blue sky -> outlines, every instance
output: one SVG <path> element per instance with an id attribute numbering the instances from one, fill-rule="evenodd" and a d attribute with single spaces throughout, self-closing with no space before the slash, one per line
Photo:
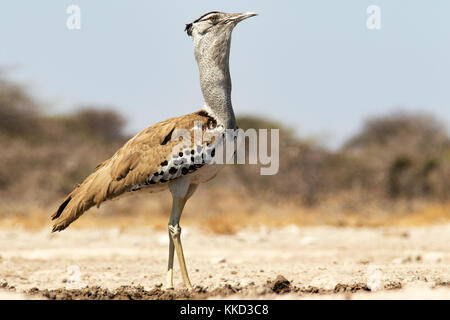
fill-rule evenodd
<path id="1" fill-rule="evenodd" d="M 41 1 L 1 0 L 0 5 L 0 66 L 6 67 L 10 76 L 27 84 L 32 92 L 47 104 L 50 112 L 58 113 L 70 111 L 82 104 L 110 105 L 125 115 L 129 122 L 128 130 L 134 133 L 157 121 L 198 110 L 203 104 L 198 82 L 198 73 L 193 54 L 192 41 L 183 31 L 184 25 L 207 11 L 215 10 L 235 12 L 256 11 L 259 15 L 240 24 L 234 31 L 230 62 L 233 85 L 233 105 L 237 114 L 255 114 L 282 121 L 295 128 L 300 136 L 318 136 L 330 146 L 336 146 L 359 129 L 365 118 L 398 109 L 432 112 L 446 123 L 450 123 L 450 1 L 440 0 L 431 2 L 410 0 L 382 1 L 349 0 L 259 1 L 176 1 L 164 2 L 113 0 L 45 0 Z M 66 7 L 75 3 L 81 7 L 81 30 L 70 31 L 66 27 Z M 366 8 L 373 3 L 381 8 L 381 30 L 368 30 L 366 26 Z"/>

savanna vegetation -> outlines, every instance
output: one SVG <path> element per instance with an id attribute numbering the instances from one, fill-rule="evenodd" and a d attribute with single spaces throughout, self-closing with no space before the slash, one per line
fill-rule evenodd
<path id="1" fill-rule="evenodd" d="M 450 140 L 446 125 L 431 114 L 421 113 L 396 112 L 368 119 L 357 133 L 337 150 L 331 150 L 315 141 L 297 136 L 294 131 L 283 124 L 252 116 L 241 116 L 238 120 L 240 128 L 280 128 L 280 170 L 276 176 L 261 176 L 257 165 L 227 166 L 221 174 L 206 187 L 201 188 L 196 196 L 200 201 L 191 201 L 183 219 L 187 223 L 200 223 L 216 232 L 228 233 L 236 231 L 239 226 L 259 224 L 312 224 L 327 223 L 341 225 L 389 225 L 393 223 L 439 223 L 450 219 Z M 123 116 L 105 106 L 81 106 L 72 114 L 50 115 L 43 104 L 19 84 L 10 81 L 0 74 L 0 225 L 50 226 L 49 217 L 59 201 L 90 173 L 96 165 L 110 156 L 130 137 L 123 132 L 126 122 Z M 168 195 L 122 199 L 99 210 L 92 209 L 90 223 L 107 225 L 147 223 L 156 226 L 165 226 L 170 205 Z"/>

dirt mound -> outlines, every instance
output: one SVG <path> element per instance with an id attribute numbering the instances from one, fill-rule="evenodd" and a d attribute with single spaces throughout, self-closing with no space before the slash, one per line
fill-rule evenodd
<path id="1" fill-rule="evenodd" d="M 52 300 L 158 300 L 191 299 L 205 299 L 209 297 L 222 296 L 228 296 L 238 292 L 242 289 L 226 285 L 226 286 L 209 291 L 201 287 L 197 287 L 190 291 L 186 289 L 169 290 L 165 290 L 161 288 L 155 288 L 147 291 L 141 286 L 122 286 L 114 290 L 110 290 L 97 286 L 78 289 L 63 289 L 65 288 L 50 290 L 47 289 L 43 290 L 36 288 L 29 289 L 26 293 L 30 295 L 39 295 Z"/>
<path id="2" fill-rule="evenodd" d="M 199 286 L 195 287 L 192 291 L 186 289 L 166 290 L 160 287 L 156 287 L 150 290 L 146 290 L 141 286 L 122 286 L 113 290 L 106 289 L 99 286 L 87 287 L 80 289 L 73 289 L 71 290 L 63 288 L 53 290 L 33 288 L 24 293 L 30 295 L 39 296 L 54 300 L 176 300 L 190 299 L 199 300 L 215 297 L 224 297 L 231 296 L 236 294 L 247 295 L 256 293 L 257 295 L 272 294 L 281 295 L 290 293 L 294 295 L 302 296 L 309 295 L 321 295 L 337 293 L 354 293 L 358 292 L 371 291 L 365 283 L 343 284 L 339 283 L 331 290 L 309 286 L 301 287 L 292 286 L 290 281 L 280 274 L 275 279 L 267 281 L 266 287 L 258 287 L 251 285 L 243 287 L 228 285 L 210 290 Z M 398 287 L 392 286 L 385 289 L 393 289 Z"/>

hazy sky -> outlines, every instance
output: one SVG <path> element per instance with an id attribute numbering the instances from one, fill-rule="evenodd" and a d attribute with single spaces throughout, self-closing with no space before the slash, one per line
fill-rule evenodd
<path id="1" fill-rule="evenodd" d="M 8 66 L 9 75 L 28 84 L 32 92 L 49 105 L 52 112 L 65 112 L 83 104 L 93 103 L 113 106 L 128 118 L 130 131 L 136 132 L 157 121 L 198 110 L 203 104 L 198 82 L 198 71 L 193 55 L 192 40 L 183 31 L 184 25 L 207 11 L 215 10 L 235 12 L 256 11 L 260 15 L 241 23 L 234 31 L 231 55 L 231 72 L 233 83 L 233 105 L 237 114 L 256 114 L 283 121 L 295 128 L 300 135 L 323 135 L 329 145 L 337 145 L 359 129 L 364 118 L 397 109 L 430 111 L 446 122 L 450 124 L 450 1 L 379 0 L 375 1 L 356 0 L 252 1 L 196 1 L 64 0 L 25 1 L 21 0 L 0 0 L 0 66 Z M 66 28 L 66 7 L 75 3 L 81 7 L 81 30 L 71 30 Z M 381 8 L 381 30 L 368 30 L 366 9 L 373 3 Z"/>

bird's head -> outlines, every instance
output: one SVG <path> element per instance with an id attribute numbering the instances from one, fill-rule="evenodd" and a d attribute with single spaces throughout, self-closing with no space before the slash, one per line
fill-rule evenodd
<path id="1" fill-rule="evenodd" d="M 250 17 L 258 15 L 252 12 L 240 13 L 227 13 L 215 11 L 211 11 L 201 16 L 197 19 L 191 23 L 186 24 L 185 30 L 189 36 L 195 37 L 204 37 L 208 35 L 217 35 L 226 31 L 230 31 L 240 22 Z"/>
<path id="2" fill-rule="evenodd" d="M 205 50 L 216 47 L 216 49 L 228 49 L 232 31 L 237 24 L 242 21 L 257 14 L 252 12 L 238 13 L 228 13 L 213 11 L 203 15 L 191 23 L 187 24 L 185 30 L 189 36 L 193 37 L 195 49 L 196 49 L 196 57 L 198 53 L 205 54 Z"/>

